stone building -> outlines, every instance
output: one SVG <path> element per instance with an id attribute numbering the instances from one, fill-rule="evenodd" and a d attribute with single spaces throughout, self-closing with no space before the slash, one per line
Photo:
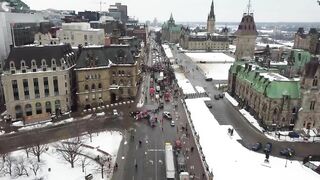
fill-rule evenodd
<path id="1" fill-rule="evenodd" d="M 73 83 L 72 69 L 75 67 L 75 55 L 70 45 L 56 45 L 52 46 L 25 46 L 12 48 L 4 67 L 4 72 L 2 76 L 2 82 L 3 86 L 7 112 L 13 119 L 19 120 L 23 120 L 25 124 L 51 119 L 50 118 L 52 114 L 59 114 L 65 112 L 70 111 L 72 105 L 72 94 L 74 94 L 72 89 Z"/>
<path id="2" fill-rule="evenodd" d="M 166 41 L 172 43 L 178 43 L 180 39 L 181 34 L 181 30 L 182 26 L 180 25 L 176 25 L 172 15 L 171 13 L 170 19 L 162 25 L 162 41 Z"/>
<path id="3" fill-rule="evenodd" d="M 81 45 L 85 46 L 94 45 L 104 45 L 105 41 L 105 34 L 103 29 L 93 29 L 91 28 L 89 23 L 81 22 L 79 23 L 63 23 L 62 25 L 62 29 L 58 30 L 57 33 L 57 38 L 59 38 L 60 42 L 65 43 L 70 43 L 72 47 L 76 47 L 81 44 Z"/>
<path id="4" fill-rule="evenodd" d="M 197 30 L 193 31 L 192 31 L 188 28 L 182 27 L 181 30 L 180 44 L 182 48 L 190 50 L 205 50 L 209 51 L 214 50 L 222 50 L 224 51 L 229 49 L 229 44 L 228 33 L 223 32 L 222 35 L 215 33 L 215 22 L 214 5 L 212 0 L 212 2 L 210 10 L 210 12 L 208 16 L 207 23 L 207 32 L 197 32 Z"/>
<path id="5" fill-rule="evenodd" d="M 249 10 L 248 13 L 244 13 L 240 25 L 239 24 L 238 29 L 235 33 L 236 37 L 236 50 L 235 52 L 236 60 L 239 60 L 244 58 L 253 59 L 255 51 L 256 40 L 258 35 L 258 33 L 256 29 L 255 21 L 254 20 L 253 13 L 249 13 Z"/>
<path id="6" fill-rule="evenodd" d="M 130 47 L 127 45 L 112 45 L 108 47 L 91 47 L 79 49 L 79 56 L 75 70 L 76 74 L 77 88 L 77 102 L 79 110 L 101 106 L 123 100 L 134 98 L 137 94 L 139 77 L 140 76 L 139 63 L 140 58 L 139 55 L 135 56 L 130 52 Z"/>
<path id="7" fill-rule="evenodd" d="M 295 35 L 293 48 L 297 49 L 301 49 L 306 50 L 313 54 L 320 54 L 320 33 L 317 29 L 313 28 L 311 28 L 309 32 L 307 34 L 305 33 L 303 28 L 299 28 L 296 34 Z"/>
<path id="8" fill-rule="evenodd" d="M 262 126 L 268 129 L 293 129 L 294 126 L 298 118 L 297 115 L 300 105 L 301 100 L 300 89 L 300 83 L 299 79 L 289 79 L 279 74 L 276 69 L 272 70 L 260 67 L 254 64 L 246 63 L 242 61 L 237 61 L 231 67 L 229 71 L 228 88 L 229 93 L 234 97 L 239 100 L 240 106 L 245 108 L 255 115 L 256 118 Z"/>
<path id="9" fill-rule="evenodd" d="M 320 67 L 318 58 L 314 58 L 306 64 L 303 73 L 301 81 L 301 93 L 302 99 L 301 108 L 299 112 L 299 119 L 295 125 L 294 129 L 298 130 L 302 128 L 311 129 L 315 129 L 319 130 L 316 132 L 319 132 L 320 128 L 320 104 L 319 97 L 320 99 L 319 92 L 320 85 L 319 83 L 320 71 Z"/>
<path id="10" fill-rule="evenodd" d="M 213 0 L 212 0 L 211 9 L 210 7 L 210 12 L 207 19 L 207 32 L 212 34 L 213 33 L 215 32 L 215 19 L 214 8 L 214 4 Z"/>
<path id="11" fill-rule="evenodd" d="M 50 32 L 44 34 L 40 32 L 39 32 L 35 34 L 34 38 L 35 42 L 33 43 L 40 45 L 47 45 L 60 44 L 60 42 L 59 38 L 53 37 L 52 37 L 51 33 L 48 33 Z"/>

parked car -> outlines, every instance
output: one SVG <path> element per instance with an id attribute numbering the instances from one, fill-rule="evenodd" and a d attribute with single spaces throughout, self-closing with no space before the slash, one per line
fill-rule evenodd
<path id="1" fill-rule="evenodd" d="M 212 104 L 210 103 L 206 103 L 206 105 L 208 108 L 212 108 Z"/>
<path id="2" fill-rule="evenodd" d="M 280 155 L 287 157 L 293 157 L 295 155 L 295 151 L 291 148 L 287 147 L 288 148 L 285 148 L 280 151 Z"/>
<path id="3" fill-rule="evenodd" d="M 219 93 L 219 98 L 223 98 L 224 96 L 224 94 L 222 92 L 220 95 Z"/>
<path id="4" fill-rule="evenodd" d="M 221 99 L 220 98 L 220 97 L 217 93 L 215 96 L 214 94 L 214 99 L 217 100 Z"/>
<path id="5" fill-rule="evenodd" d="M 174 120 L 171 120 L 170 124 L 173 128 L 175 125 L 175 124 Z"/>
<path id="6" fill-rule="evenodd" d="M 255 143 L 251 148 L 251 150 L 255 151 L 259 151 L 262 147 L 262 144 L 259 142 Z"/>
<path id="7" fill-rule="evenodd" d="M 264 148 L 264 152 L 267 153 L 271 153 L 272 149 L 272 145 L 269 141 L 268 144 L 267 142 Z"/>
<path id="8" fill-rule="evenodd" d="M 210 78 L 205 78 L 205 81 L 212 81 L 214 79 Z"/>
<path id="9" fill-rule="evenodd" d="M 163 113 L 163 117 L 167 118 L 168 119 L 172 119 L 172 117 L 170 113 L 171 112 L 164 111 Z"/>
<path id="10" fill-rule="evenodd" d="M 299 134 L 297 132 L 291 131 L 293 132 L 289 132 L 288 135 L 290 138 L 299 138 Z"/>
<path id="11" fill-rule="evenodd" d="M 113 109 L 113 115 L 115 116 L 119 116 L 119 115 L 116 109 Z"/>

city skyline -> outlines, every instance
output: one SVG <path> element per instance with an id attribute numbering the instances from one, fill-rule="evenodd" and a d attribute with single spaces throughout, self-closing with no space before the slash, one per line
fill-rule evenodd
<path id="1" fill-rule="evenodd" d="M 106 11 L 108 7 L 116 2 L 124 4 L 128 6 L 128 15 L 136 18 L 141 21 L 152 20 L 156 17 L 160 21 L 165 21 L 169 19 L 171 12 L 176 22 L 205 22 L 210 9 L 211 0 L 192 0 L 188 1 L 178 0 L 173 1 L 165 0 L 138 0 L 134 1 L 124 0 L 109 0 L 107 1 L 101 1 L 102 11 Z M 320 6 L 318 5 L 316 0 L 308 0 L 304 1 L 300 0 L 284 0 L 280 1 L 274 0 L 270 0 L 266 2 L 262 0 L 253 0 L 251 2 L 256 22 L 320 22 Z M 22 0 L 29 5 L 31 9 L 41 10 L 51 8 L 55 9 L 80 11 L 89 10 L 100 11 L 100 0 L 74 0 L 64 1 L 58 0 L 54 1 L 44 0 Z M 238 1 L 230 0 L 214 0 L 216 20 L 218 22 L 240 22 L 242 15 L 246 11 L 248 0 L 242 0 Z"/>

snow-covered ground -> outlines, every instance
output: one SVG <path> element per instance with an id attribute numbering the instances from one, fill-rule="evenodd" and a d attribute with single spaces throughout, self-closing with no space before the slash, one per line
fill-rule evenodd
<path id="1" fill-rule="evenodd" d="M 207 64 L 209 63 L 204 64 L 198 63 L 197 65 L 202 71 L 207 78 L 211 78 L 215 80 L 228 80 L 228 73 L 230 68 L 232 64 L 233 63 L 215 63 Z"/>
<path id="2" fill-rule="evenodd" d="M 185 53 L 187 56 L 191 58 L 194 62 L 198 63 L 202 62 L 211 63 L 232 63 L 236 60 L 234 58 L 227 55 L 223 53 L 212 53 L 209 52 L 205 53 Z"/>
<path id="3" fill-rule="evenodd" d="M 241 139 L 235 130 L 234 132 L 234 136 L 230 137 L 227 132 L 228 128 L 233 128 L 230 126 L 220 126 L 215 118 L 206 106 L 207 105 L 203 102 L 208 99 L 201 98 L 196 99 L 187 99 L 186 104 L 191 114 L 191 118 L 193 122 L 195 129 L 199 136 L 199 141 L 205 156 L 206 161 L 209 166 L 209 170 L 213 172 L 214 179 L 257 179 L 261 180 L 280 179 L 300 180 L 302 177 L 309 180 L 314 180 L 319 179 L 319 175 L 310 169 L 306 167 L 299 161 L 291 161 L 271 156 L 269 159 L 269 163 L 264 163 L 265 155 L 251 151 L 245 148 L 236 140 Z M 195 90 L 190 83 L 186 84 L 181 82 L 188 81 L 184 75 L 178 76 L 178 85 L 186 92 Z M 226 97 L 234 106 L 238 106 L 238 102 L 231 97 L 227 92 Z M 256 120 L 247 113 L 243 111 L 241 111 L 252 123 L 256 125 Z M 202 88 L 196 87 L 197 90 Z"/>
<path id="4" fill-rule="evenodd" d="M 287 161 L 284 159 L 270 156 L 269 163 L 264 163 L 265 155 L 248 150 L 236 141 L 237 138 L 231 137 L 228 135 L 226 129 L 220 126 L 215 118 L 208 109 L 202 99 L 187 99 L 186 102 L 189 112 L 190 111 L 194 126 L 200 137 L 200 143 L 210 169 L 214 175 L 214 179 L 220 180 L 231 179 L 257 179 L 261 180 L 280 179 L 300 180 L 302 178 L 310 180 L 318 180 L 320 176 L 310 169 L 302 165 L 302 163 L 297 161 Z"/>
<path id="5" fill-rule="evenodd" d="M 102 179 L 101 177 L 100 166 L 93 160 L 89 158 L 85 160 L 84 156 L 79 156 L 79 158 L 76 162 L 74 168 L 71 168 L 71 166 L 67 161 L 63 159 L 60 152 L 56 150 L 57 145 L 61 142 L 55 142 L 57 143 L 52 143 L 47 146 L 48 148 L 45 152 L 41 154 L 40 158 L 41 162 L 40 169 L 35 177 L 34 174 L 30 168 L 31 166 L 30 161 L 36 162 L 36 158 L 33 154 L 29 152 L 29 158 L 27 158 L 25 150 L 21 150 L 10 153 L 10 157 L 14 158 L 18 161 L 22 159 L 28 172 L 29 176 L 23 175 L 24 176 L 11 177 L 7 174 L 5 175 L 1 172 L 0 180 L 14 179 L 21 180 L 32 180 L 37 177 L 38 179 L 42 178 L 46 180 L 56 180 L 60 179 L 77 180 L 84 180 L 85 175 L 92 174 L 94 180 L 98 180 Z M 108 163 L 106 163 L 104 177 L 105 180 L 111 179 L 112 175 L 112 169 L 116 159 L 117 154 L 122 138 L 122 133 L 114 131 L 104 132 L 96 133 L 92 134 L 92 141 L 91 143 L 89 135 L 85 135 L 80 138 L 83 144 L 84 144 L 93 148 L 87 148 L 81 145 L 81 153 L 90 156 L 88 157 L 96 158 L 98 154 L 101 159 L 107 156 L 100 152 L 99 153 L 98 149 L 107 153 L 110 154 L 111 161 Z M 85 165 L 85 172 L 82 172 L 82 159 Z M 16 165 L 12 167 L 15 169 Z M 108 167 L 109 163 L 111 168 Z M 12 174 L 16 174 L 15 172 Z"/>
<path id="6" fill-rule="evenodd" d="M 229 93 L 225 93 L 225 96 L 228 100 L 233 106 L 238 106 L 239 104 L 234 98 L 229 95 Z"/>
<path id="7" fill-rule="evenodd" d="M 186 53 L 187 56 L 191 58 L 193 62 L 197 63 L 197 66 L 201 69 L 203 74 L 208 78 L 211 78 L 215 80 L 227 80 L 228 78 L 228 72 L 231 66 L 235 60 L 234 58 L 227 55 L 223 53 L 212 53 L 206 52 L 208 53 Z"/>
<path id="8" fill-rule="evenodd" d="M 175 76 L 178 82 L 179 87 L 181 87 L 183 91 L 184 94 L 187 94 L 196 93 L 196 92 L 193 87 L 189 80 L 186 78 L 183 72 L 179 71 L 179 67 L 177 65 L 173 65 L 173 67 L 175 70 Z"/>

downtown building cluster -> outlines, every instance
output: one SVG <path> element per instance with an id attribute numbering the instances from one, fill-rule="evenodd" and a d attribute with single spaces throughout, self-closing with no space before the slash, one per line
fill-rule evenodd
<path id="1" fill-rule="evenodd" d="M 7 34 L 12 37 L 14 43 L 10 44 L 9 38 L 4 37 L 4 46 L 9 48 L 9 52 L 2 51 L 4 55 L 1 80 L 7 118 L 15 121 L 20 120 L 27 124 L 50 119 L 55 116 L 72 111 L 80 111 L 99 107 L 116 102 L 132 99 L 136 96 L 140 79 L 140 64 L 144 56 L 144 45 L 146 41 L 146 26 L 128 17 L 127 12 L 127 6 L 117 3 L 109 7 L 109 12 L 93 12 L 89 11 L 65 15 L 60 25 L 54 25 L 50 22 L 45 21 L 41 24 L 46 24 L 45 28 L 34 28 L 38 30 L 28 33 L 33 42 L 24 42 L 18 46 L 15 42 L 22 40 L 16 35 L 15 26 L 7 19 L 11 33 Z M 33 15 L 22 13 L 1 12 L 7 17 L 13 16 L 17 17 L 30 16 L 29 19 L 33 20 Z"/>

